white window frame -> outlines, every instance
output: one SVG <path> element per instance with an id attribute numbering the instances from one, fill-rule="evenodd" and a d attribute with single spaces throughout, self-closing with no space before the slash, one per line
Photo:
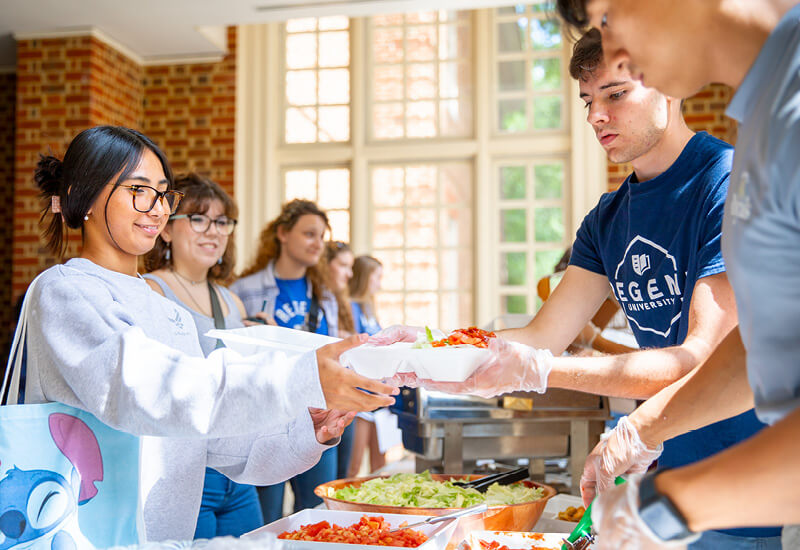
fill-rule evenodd
<path id="1" fill-rule="evenodd" d="M 568 155 L 565 172 L 565 193 L 569 193 L 571 204 L 565 211 L 565 226 L 571 238 L 583 217 L 606 189 L 607 176 L 605 156 L 586 121 L 576 82 L 569 80 L 570 99 L 564 101 L 565 129 L 558 131 L 541 131 L 534 135 L 494 135 L 494 78 L 478 78 L 482 74 L 493 74 L 494 22 L 491 10 L 484 9 L 473 12 L 473 138 L 441 138 L 368 141 L 371 111 L 367 102 L 367 22 L 364 18 L 353 17 L 350 22 L 351 138 L 350 143 L 283 144 L 283 121 L 284 91 L 273 83 L 283 81 L 280 38 L 283 34 L 279 23 L 239 26 L 237 39 L 236 126 L 234 192 L 241 213 L 235 236 L 239 269 L 253 258 L 262 226 L 279 213 L 284 194 L 282 173 L 285 168 L 338 165 L 349 166 L 351 177 L 351 245 L 356 253 L 369 253 L 372 240 L 371 219 L 370 165 L 378 163 L 423 163 L 427 161 L 467 160 L 474 165 L 473 230 L 473 314 L 476 324 L 487 323 L 499 314 L 499 256 L 497 247 L 499 226 L 494 167 L 505 159 Z"/>

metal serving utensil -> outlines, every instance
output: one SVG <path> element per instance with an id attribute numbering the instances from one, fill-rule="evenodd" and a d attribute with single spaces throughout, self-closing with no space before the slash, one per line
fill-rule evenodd
<path id="1" fill-rule="evenodd" d="M 465 516 L 484 512 L 488 510 L 488 505 L 484 503 L 478 505 L 463 509 L 443 515 L 430 517 L 425 520 L 392 529 L 388 533 L 392 533 L 428 524 L 433 524 Z"/>

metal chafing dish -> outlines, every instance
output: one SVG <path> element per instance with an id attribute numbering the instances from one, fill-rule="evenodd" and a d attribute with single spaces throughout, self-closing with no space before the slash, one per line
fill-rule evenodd
<path id="1" fill-rule="evenodd" d="M 512 410 L 502 406 L 502 398 L 487 399 L 414 389 L 404 388 L 393 410 L 397 415 L 405 448 L 415 453 L 415 467 L 418 472 L 430 468 L 448 473 L 463 473 L 465 466 L 479 459 L 494 459 L 499 461 L 524 458 L 531 459 L 531 471 L 539 467 L 544 474 L 544 458 L 569 458 L 569 471 L 574 481 L 580 479 L 586 457 L 598 440 L 609 414 L 608 398 L 574 391 L 551 389 L 544 394 L 515 393 L 511 396 L 532 400 L 531 410 Z M 572 481 L 571 490 L 576 495 L 579 491 L 578 482 Z"/>

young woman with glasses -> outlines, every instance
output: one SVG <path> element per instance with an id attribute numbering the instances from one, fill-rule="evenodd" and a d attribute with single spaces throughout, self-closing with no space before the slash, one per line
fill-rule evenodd
<path id="1" fill-rule="evenodd" d="M 65 228 L 81 230 L 83 247 L 80 256 L 44 271 L 30 291 L 32 303 L 28 320 L 26 403 L 60 402 L 88 411 L 109 426 L 141 437 L 139 492 L 142 497 L 144 534 L 147 540 L 190 539 L 195 530 L 202 495 L 205 467 L 212 467 L 235 481 L 247 483 L 274 483 L 310 468 L 329 445 L 321 444 L 340 434 L 348 414 L 310 409 L 370 410 L 389 401 L 394 388 L 356 375 L 337 363 L 340 353 L 361 342 L 355 337 L 288 360 L 284 354 L 267 352 L 247 358 L 224 348 L 204 359 L 193 318 L 184 308 L 153 291 L 137 273 L 138 257 L 150 251 L 182 198 L 173 188 L 171 171 L 164 155 L 148 137 L 124 127 L 100 126 L 79 133 L 70 144 L 62 161 L 45 155 L 37 165 L 35 179 L 46 205 L 43 214 L 50 251 L 63 255 Z M 359 387 L 379 394 L 367 395 Z"/>
<path id="2" fill-rule="evenodd" d="M 155 246 L 145 257 L 145 269 L 150 272 L 143 276 L 153 290 L 186 308 L 194 320 L 203 354 L 207 356 L 221 345 L 220 341 L 204 335 L 215 328 L 243 328 L 244 307 L 239 299 L 221 284 L 230 276 L 234 263 L 234 247 L 230 237 L 236 225 L 237 208 L 234 202 L 218 184 L 195 173 L 176 178 L 175 189 L 183 194 L 180 205 L 156 240 Z M 212 468 L 207 468 L 200 511 L 194 538 L 209 538 L 228 535 L 238 536 L 262 526 L 262 514 L 255 487 L 234 482 Z"/>

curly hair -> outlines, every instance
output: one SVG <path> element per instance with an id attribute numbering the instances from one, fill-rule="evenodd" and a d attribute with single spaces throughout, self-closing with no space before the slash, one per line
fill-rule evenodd
<path id="1" fill-rule="evenodd" d="M 281 244 L 278 238 L 278 228 L 283 227 L 286 231 L 291 230 L 303 215 L 315 215 L 322 219 L 326 228 L 330 228 L 329 220 L 325 212 L 318 207 L 314 202 L 302 199 L 295 199 L 284 204 L 278 217 L 269 222 L 262 231 L 259 238 L 259 244 L 255 260 L 238 277 L 244 277 L 262 270 L 273 260 L 277 260 L 281 252 Z M 328 288 L 324 259 L 321 257 L 317 265 L 308 268 L 306 275 L 311 282 L 313 295 L 320 301 L 323 297 L 324 290 Z"/>
<path id="2" fill-rule="evenodd" d="M 175 214 L 205 214 L 208 210 L 212 201 L 218 200 L 222 203 L 224 214 L 227 218 L 235 220 L 238 215 L 238 209 L 232 198 L 216 183 L 210 179 L 194 172 L 176 177 L 175 182 L 175 189 L 185 194 Z M 233 238 L 229 238 L 221 262 L 211 267 L 208 272 L 209 279 L 219 283 L 226 283 L 231 276 L 235 262 L 235 246 Z M 168 245 L 159 234 L 152 250 L 145 255 L 144 262 L 145 271 L 149 272 L 166 267 L 171 264 L 171 259 L 167 258 Z"/>

